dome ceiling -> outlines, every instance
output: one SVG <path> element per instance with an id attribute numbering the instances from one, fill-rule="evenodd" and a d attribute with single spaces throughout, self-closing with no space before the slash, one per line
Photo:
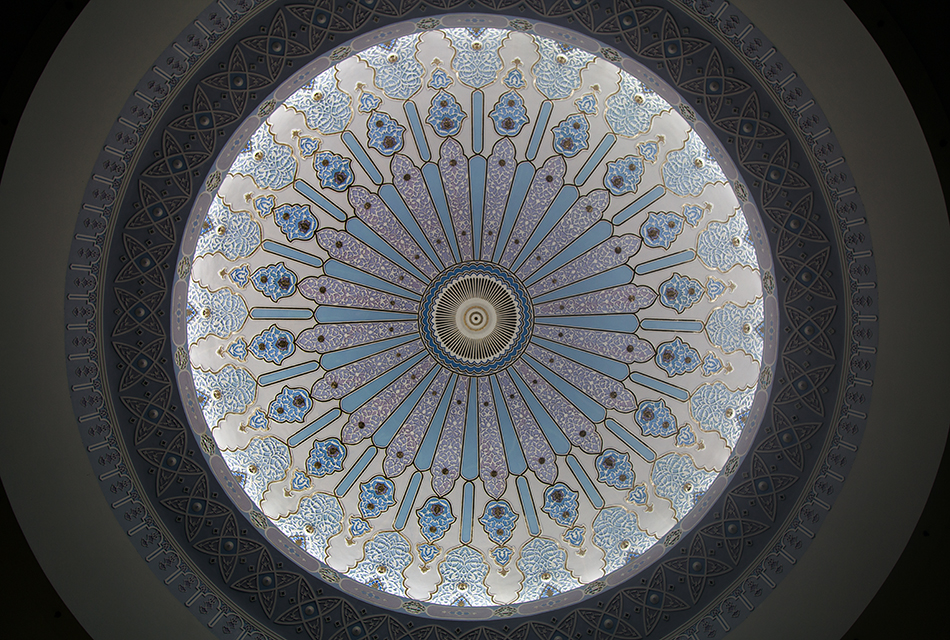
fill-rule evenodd
<path id="1" fill-rule="evenodd" d="M 66 306 L 69 380 L 81 437 L 108 504 L 158 581 L 218 637 L 671 636 L 729 632 L 751 612 L 753 620 L 776 608 L 762 602 L 795 564 L 793 575 L 805 575 L 810 560 L 801 558 L 811 544 L 817 555 L 828 509 L 842 492 L 869 409 L 877 337 L 876 276 L 863 209 L 840 149 L 813 97 L 769 39 L 727 4 L 716 7 L 655 3 L 528 7 L 515 16 L 444 16 L 445 9 L 422 3 L 408 8 L 361 4 L 324 10 L 305 3 L 217 4 L 200 15 L 161 57 L 120 112 L 86 192 L 70 256 Z M 362 239 L 351 229 L 356 220 L 377 236 L 378 244 L 363 243 L 424 285 L 418 300 L 429 294 L 431 341 L 423 343 L 420 360 L 436 362 L 423 380 L 427 391 L 438 375 L 466 378 L 461 367 L 488 366 L 472 379 L 489 381 L 491 404 L 511 410 L 500 384 L 543 338 L 558 348 L 548 350 L 571 361 L 567 348 L 594 355 L 630 371 L 623 380 L 576 360 L 634 393 L 637 410 L 606 408 L 593 394 L 570 397 L 560 392 L 572 384 L 555 388 L 569 402 L 605 410 L 604 422 L 591 420 L 603 447 L 628 455 L 637 482 L 654 486 L 631 444 L 608 427 L 608 418 L 662 455 L 687 455 L 697 462 L 708 446 L 677 447 L 676 436 L 645 436 L 636 418 L 641 402 L 662 399 L 676 420 L 677 435 L 687 423 L 698 440 L 721 436 L 704 428 L 685 403 L 631 379 L 637 373 L 692 391 L 721 381 L 731 389 L 754 389 L 754 382 L 732 385 L 742 372 L 739 361 L 757 367 L 766 404 L 755 403 L 711 486 L 660 541 L 613 572 L 578 589 L 519 603 L 522 581 L 515 557 L 508 564 L 517 595 L 491 607 L 461 607 L 401 598 L 344 575 L 364 558 L 366 542 L 386 530 L 410 540 L 418 572 L 402 586 L 418 589 L 419 545 L 438 547 L 428 572 L 429 584 L 443 584 L 439 562 L 464 547 L 465 486 L 472 486 L 472 535 L 488 538 L 474 502 L 495 501 L 478 471 L 439 495 L 417 452 L 403 472 L 391 476 L 397 502 L 376 519 L 365 517 L 358 506 L 361 485 L 381 474 L 390 447 L 345 441 L 344 397 L 316 400 L 315 385 L 342 366 L 323 367 L 328 358 L 376 341 L 323 352 L 304 350 L 302 317 L 252 318 L 252 309 L 338 310 L 347 316 L 330 324 L 365 324 L 350 313 L 380 311 L 328 287 L 335 305 L 303 296 L 304 280 L 328 278 L 380 294 L 384 277 L 320 245 L 320 232 Z M 575 186 L 578 201 L 596 191 L 608 194 L 601 221 L 641 240 L 627 258 L 628 284 L 612 280 L 596 292 L 634 285 L 658 294 L 652 305 L 628 313 L 637 323 L 625 333 L 653 348 L 648 362 L 611 359 L 609 341 L 592 352 L 536 332 L 545 325 L 517 257 L 463 260 L 454 210 L 452 179 L 442 162 L 447 137 L 462 148 L 446 159 L 477 166 L 506 139 L 515 147 L 515 166 L 530 162 L 531 177 L 559 157 L 567 166 L 558 193 Z M 506 547 L 516 550 L 516 534 L 562 546 L 572 575 L 596 571 L 569 558 L 578 550 L 561 533 L 597 520 L 584 475 L 608 506 L 655 515 L 663 497 L 654 496 L 652 513 L 626 499 L 632 492 L 600 481 L 596 459 L 570 440 L 539 399 L 539 406 L 558 429 L 539 429 L 550 447 L 559 431 L 572 447 L 554 455 L 559 474 L 546 485 L 530 467 L 527 442 L 513 434 L 525 460 L 522 474 L 507 455 L 504 499 L 516 513 L 511 541 L 477 545 L 491 572 L 502 569 L 487 550 Z M 653 138 L 661 149 L 654 164 L 636 146 L 642 141 L 612 128 L 606 103 L 615 94 L 585 83 L 583 73 L 618 67 L 669 104 L 652 125 L 679 119 L 726 177 L 704 188 L 731 193 L 734 217 L 722 201 L 667 193 L 629 219 L 616 218 L 612 203 L 630 202 L 657 185 L 671 186 L 660 169 L 684 146 Z M 475 27 L 506 32 L 500 50 L 521 38 L 555 41 L 595 59 L 582 70 L 580 86 L 567 98 L 547 98 L 532 80 L 534 65 L 499 55 L 504 68 L 482 86 L 464 83 L 450 34 Z M 286 107 L 296 91 L 336 65 L 399 66 L 397 61 L 365 59 L 374 48 L 413 35 L 424 45 L 430 37 L 450 53 L 420 59 L 420 88 L 410 98 L 430 157 L 423 158 L 411 116 L 375 79 L 333 75 L 339 93 L 350 99 L 351 120 L 337 134 L 310 123 L 303 107 L 332 106 L 335 93 L 316 86 L 297 111 Z M 747 283 L 710 273 L 728 286 L 715 302 L 705 280 L 674 265 L 667 275 L 636 272 L 650 253 L 663 257 L 687 249 L 702 254 L 698 239 L 711 223 L 743 219 L 756 266 L 733 268 L 758 277 Z M 277 525 L 292 513 L 270 507 L 310 495 L 327 494 L 373 528 L 353 541 L 351 559 L 324 565 Z M 749 286 L 764 300 L 761 362 L 712 341 L 708 333 L 678 330 L 658 339 L 644 323 L 652 318 L 710 322 L 710 313 Z M 282 439 L 302 450 L 287 471 L 300 470 L 311 488 L 252 499 L 247 473 L 224 463 L 253 440 Z M 381 194 L 388 185 L 410 212 L 393 216 L 443 279 L 412 271 L 376 249 L 398 255 L 401 244 L 359 217 L 348 195 L 361 188 L 390 207 Z M 579 522 L 563 527 L 536 504 L 539 525 L 551 528 L 532 537 L 524 519 L 517 478 L 525 478 L 529 495 L 561 483 L 578 494 Z M 228 235 L 228 225 L 201 226 L 213 209 L 254 222 L 261 232 L 256 250 L 232 261 L 198 244 Z M 242 368 L 254 379 L 254 396 L 242 411 L 205 419 L 227 386 L 199 388 L 200 378 L 222 371 L 221 364 Z M 656 361 L 662 343 L 678 340 L 706 356 L 694 341 L 706 341 L 724 369 L 706 378 L 699 369 L 670 376 Z M 400 190 L 393 163 L 403 157 L 419 175 L 439 224 L 428 227 Z M 203 315 L 211 296 L 228 288 L 247 308 L 247 320 L 231 331 Z M 606 165 L 631 155 L 645 161 L 638 191 L 617 195 L 610 188 Z M 257 184 L 252 169 L 287 147 L 296 166 L 291 186 Z M 676 274 L 699 282 L 705 291 L 695 304 L 680 311 L 664 305 L 660 285 Z M 649 246 L 643 223 L 651 212 L 678 215 L 686 221 L 670 248 Z M 430 498 L 448 500 L 454 517 L 442 538 L 430 541 L 421 533 L 420 512 Z M 347 161 L 354 180 L 343 192 L 322 184 L 313 158 L 325 150 Z M 340 469 L 321 477 L 306 466 L 315 443 L 334 438 L 348 450 Z M 440 136 L 436 126 L 454 127 L 451 112 L 429 117 L 439 91 L 454 97 L 463 117 L 457 132 Z M 302 422 L 272 420 L 302 408 L 291 393 L 282 414 L 276 396 L 284 389 L 305 389 L 312 403 Z M 282 264 L 268 280 L 280 291 L 295 278 L 293 295 L 275 299 L 251 278 L 261 270 Z M 691 199 L 712 205 L 695 228 L 683 209 L 666 203 Z M 380 449 L 352 485 L 353 494 L 335 494 L 369 448 Z M 504 91 L 522 97 L 526 122 L 518 129 L 520 110 L 503 113 L 495 107 Z M 618 138 L 598 161 L 597 173 L 578 178 L 609 132 Z M 570 156 L 578 139 L 563 133 L 588 123 L 587 147 Z M 287 218 L 258 209 L 256 196 L 272 196 Z M 386 114 L 375 148 L 369 135 L 369 114 Z M 252 147 L 262 129 L 274 142 L 259 161 Z M 527 155 L 536 125 L 545 120 L 534 158 Z M 589 557 L 608 555 L 584 532 Z M 526 80 L 524 88 L 503 83 L 516 68 Z M 739 337 L 758 337 L 758 325 L 742 322 Z M 57 190 L 34 193 L 36 206 L 56 198 Z M 15 498 L 18 487 L 5 462 L 5 483 Z M 530 207 L 518 207 L 506 239 Z M 247 264 L 244 287 L 229 276 Z M 876 440 L 862 443 L 862 457 L 872 456 Z M 416 473 L 416 501 L 404 509 Z M 407 511 L 405 528 L 393 527 L 400 510 Z M 882 182 L 865 188 L 880 202 Z M 503 341 L 475 342 L 486 330 Z M 503 412 L 495 412 L 505 452 Z M 364 93 L 380 99 L 359 111 Z M 705 270 L 700 254 L 684 266 Z M 442 228 L 444 244 L 423 230 Z M 893 359 L 879 382 L 893 379 Z M 472 123 L 482 122 L 480 150 Z M 901 460 L 901 442 L 888 455 Z M 242 181 L 254 188 L 228 192 Z"/>
<path id="2" fill-rule="evenodd" d="M 766 390 L 753 411 L 765 340 L 774 341 L 776 300 L 766 302 L 749 215 L 762 228 L 754 206 L 741 200 L 698 131 L 656 91 L 676 95 L 650 75 L 647 84 L 607 60 L 539 35 L 494 28 L 451 28 L 418 32 L 362 50 L 295 89 L 246 140 L 210 203 L 201 199 L 192 214 L 199 235 L 184 244 L 188 301 L 175 304 L 173 334 L 185 335 L 199 416 L 191 420 L 199 435 L 209 432 L 219 450 L 210 463 L 228 466 L 256 510 L 309 556 L 362 584 L 417 601 L 459 606 L 512 605 L 578 589 L 632 562 L 684 521 L 725 465 L 744 429 L 758 425 Z"/>

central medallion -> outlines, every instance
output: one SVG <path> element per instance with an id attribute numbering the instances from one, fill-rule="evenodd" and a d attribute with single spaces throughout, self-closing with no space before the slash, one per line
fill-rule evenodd
<path id="1" fill-rule="evenodd" d="M 517 359 L 529 343 L 533 321 L 533 314 L 530 299 L 521 282 L 510 272 L 496 264 L 478 261 L 472 261 L 453 266 L 443 272 L 431 282 L 423 297 L 419 318 L 420 330 L 427 349 L 439 363 L 458 374 L 470 376 L 486 376 L 506 368 Z"/>

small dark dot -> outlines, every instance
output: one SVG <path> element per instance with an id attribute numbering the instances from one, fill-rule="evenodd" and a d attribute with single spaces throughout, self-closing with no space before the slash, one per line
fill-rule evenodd
<path id="1" fill-rule="evenodd" d="M 410 181 L 411 179 L 411 175 L 407 173 L 403 177 L 404 181 Z"/>
<path id="2" fill-rule="evenodd" d="M 335 247 L 338 248 L 342 248 L 343 244 L 340 240 L 335 243 Z"/>
<path id="3" fill-rule="evenodd" d="M 502 160 L 499 160 L 498 165 L 503 167 L 504 166 L 506 165 L 506 161 L 504 159 L 500 159 Z"/>
<path id="4" fill-rule="evenodd" d="M 541 457 L 538 459 L 538 463 L 540 464 L 544 464 L 546 461 L 547 460 L 543 457 Z"/>
<path id="5" fill-rule="evenodd" d="M 587 433 L 587 431 L 583 429 L 579 431 L 579 436 L 583 438 L 584 437 L 586 437 Z"/>
<path id="6" fill-rule="evenodd" d="M 497 470 L 493 470 L 490 472 L 490 476 L 493 477 L 497 477 L 498 473 Z"/>
<path id="7" fill-rule="evenodd" d="M 546 181 L 549 182 L 553 182 L 554 179 L 552 175 L 548 175 L 546 178 Z"/>

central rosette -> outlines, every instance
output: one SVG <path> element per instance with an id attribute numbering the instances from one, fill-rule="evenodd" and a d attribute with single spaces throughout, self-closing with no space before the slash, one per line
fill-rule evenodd
<path id="1" fill-rule="evenodd" d="M 533 322 L 533 314 L 530 299 L 521 282 L 511 273 L 497 264 L 475 261 L 452 266 L 444 271 L 430 283 L 424 294 L 420 311 L 420 330 L 427 349 L 439 363 L 457 373 L 469 376 L 489 375 L 507 367 L 517 359 L 529 343 Z"/>

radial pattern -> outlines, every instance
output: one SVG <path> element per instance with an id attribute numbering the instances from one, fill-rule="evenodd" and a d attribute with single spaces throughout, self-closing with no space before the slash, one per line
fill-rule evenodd
<path id="1" fill-rule="evenodd" d="M 303 85 L 262 122 L 236 157 L 201 225 L 187 293 L 190 358 L 202 415 L 246 497 L 294 544 L 345 576 L 395 595 L 443 605 L 502 605 L 531 601 L 592 583 L 638 557 L 681 523 L 724 467 L 749 420 L 769 322 L 762 304 L 763 281 L 742 203 L 711 152 L 685 118 L 647 84 L 604 60 L 538 36 L 493 29 L 458 28 L 418 33 L 361 51 Z"/>

